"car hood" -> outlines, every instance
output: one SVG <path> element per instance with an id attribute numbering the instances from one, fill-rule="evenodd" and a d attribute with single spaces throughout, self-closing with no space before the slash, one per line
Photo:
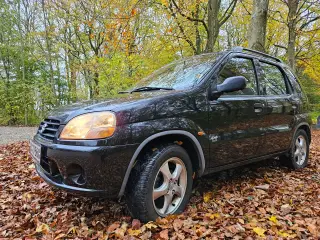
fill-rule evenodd
<path id="1" fill-rule="evenodd" d="M 65 124 L 71 119 L 79 115 L 91 112 L 106 111 L 110 111 L 117 112 L 124 111 L 129 109 L 133 109 L 137 105 L 143 105 L 155 99 L 166 97 L 173 94 L 178 91 L 161 91 L 143 92 L 138 92 L 130 94 L 118 94 L 111 98 L 100 100 L 93 100 L 83 101 L 57 108 L 50 112 L 49 118 L 53 118 L 59 120 L 61 124 Z"/>

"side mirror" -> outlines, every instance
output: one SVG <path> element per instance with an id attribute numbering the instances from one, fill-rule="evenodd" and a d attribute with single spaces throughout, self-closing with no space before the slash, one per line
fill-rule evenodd
<path id="1" fill-rule="evenodd" d="M 218 98 L 224 93 L 232 92 L 245 89 L 247 80 L 245 77 L 241 76 L 236 76 L 234 77 L 230 77 L 224 80 L 224 82 L 218 85 L 217 86 L 216 91 L 213 92 L 213 98 L 216 99 Z"/>

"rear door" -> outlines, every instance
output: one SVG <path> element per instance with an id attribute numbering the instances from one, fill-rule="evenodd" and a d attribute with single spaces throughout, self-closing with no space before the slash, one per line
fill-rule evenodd
<path id="1" fill-rule="evenodd" d="M 264 119 L 266 103 L 264 97 L 259 96 L 258 89 L 257 78 L 253 59 L 247 56 L 234 56 L 228 60 L 213 80 L 213 87 L 218 84 L 222 83 L 226 78 L 234 76 L 244 76 L 248 80 L 246 88 L 244 90 L 222 95 L 219 99 L 209 102 L 209 123 L 210 151 L 211 167 L 219 166 L 237 162 L 259 156 L 259 149 L 263 143 L 263 129 L 261 126 Z"/>
<path id="2" fill-rule="evenodd" d="M 292 89 L 286 75 L 281 66 L 275 63 L 259 61 L 258 71 L 260 71 L 259 78 L 260 91 L 262 95 L 264 95 L 267 103 L 266 108 L 266 127 L 266 142 L 261 150 L 263 155 L 275 153 L 287 150 L 290 144 L 294 119 L 295 106 L 293 106 L 292 97 Z"/>

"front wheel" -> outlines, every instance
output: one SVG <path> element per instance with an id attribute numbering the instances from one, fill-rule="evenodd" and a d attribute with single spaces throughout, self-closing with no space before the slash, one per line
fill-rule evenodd
<path id="1" fill-rule="evenodd" d="M 177 214 L 182 212 L 187 204 L 191 194 L 193 181 L 192 176 L 193 171 L 191 161 L 186 151 L 180 146 L 171 143 L 170 145 L 162 146 L 146 154 L 140 163 L 139 161 L 132 171 L 128 184 L 126 192 L 126 199 L 128 208 L 132 216 L 145 222 L 156 219 L 158 217 L 164 217 L 170 214 Z"/>
<path id="2" fill-rule="evenodd" d="M 290 151 L 287 156 L 281 156 L 280 159 L 284 164 L 293 169 L 298 169 L 303 168 L 308 164 L 309 148 L 310 141 L 305 131 L 301 129 L 296 132 L 296 133 L 293 140 L 293 143 L 291 147 Z"/>

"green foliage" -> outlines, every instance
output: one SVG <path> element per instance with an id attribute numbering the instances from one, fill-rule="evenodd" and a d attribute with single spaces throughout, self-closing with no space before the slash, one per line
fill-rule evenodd
<path id="1" fill-rule="evenodd" d="M 305 73 L 300 75 L 300 82 L 303 88 L 303 89 L 307 96 L 309 101 L 310 105 L 311 114 L 313 123 L 316 123 L 317 121 L 318 116 L 320 116 L 320 94 L 319 90 L 320 88 L 320 84 L 317 83 L 306 74 Z"/>
<path id="2" fill-rule="evenodd" d="M 89 0 L 85 2 L 73 0 L 53 1 L 42 1 L 0 0 L 0 125 L 13 124 L 22 124 L 29 125 L 36 124 L 55 107 L 78 101 L 96 98 L 106 98 L 116 95 L 118 91 L 130 88 L 138 81 L 165 64 L 182 57 L 204 52 L 208 36 L 206 28 L 208 25 L 207 0 L 191 0 L 181 1 L 163 0 L 155 1 L 117 0 L 103 1 Z M 319 83 L 320 69 L 320 51 L 316 39 L 320 38 L 319 21 L 314 21 L 301 31 L 297 31 L 297 70 L 304 74 L 302 83 L 308 95 L 315 117 L 320 111 Z M 252 0 L 245 0 L 239 3 L 229 19 L 221 28 L 215 47 L 217 52 L 238 45 L 247 46 L 247 31 L 252 12 Z M 281 1 L 271 0 L 269 8 L 266 48 L 270 53 L 285 60 L 288 35 L 286 22 L 287 14 L 287 5 Z M 222 19 L 231 1 L 226 1 L 221 6 L 218 17 Z M 312 11 L 311 17 L 317 16 L 319 9 L 306 3 L 308 13 Z"/>

